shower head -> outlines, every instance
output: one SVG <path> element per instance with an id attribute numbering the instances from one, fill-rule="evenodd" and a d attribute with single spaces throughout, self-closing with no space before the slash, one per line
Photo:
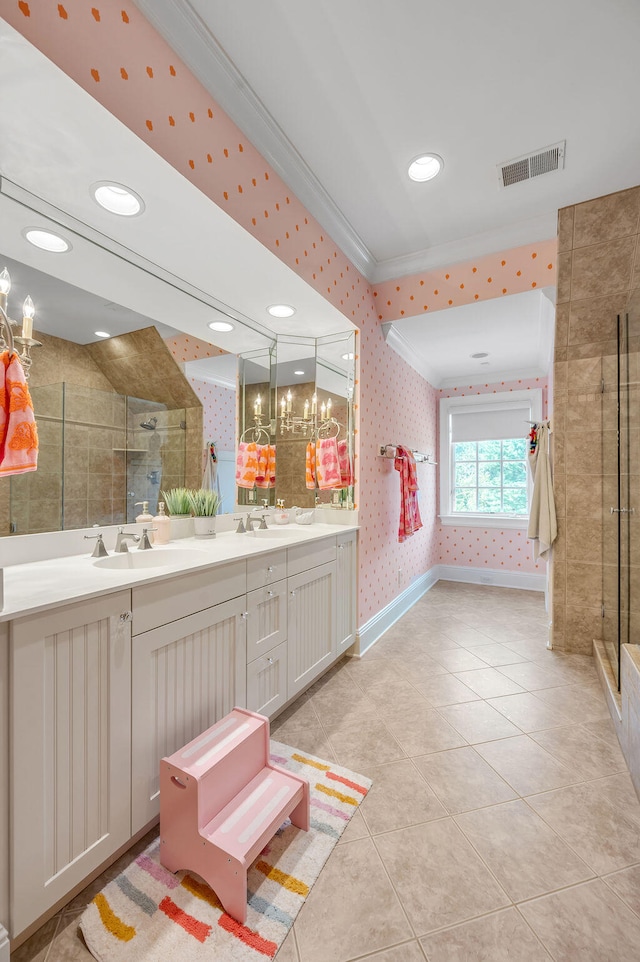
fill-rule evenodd
<path id="1" fill-rule="evenodd" d="M 157 417 L 149 417 L 146 421 L 140 422 L 140 427 L 147 430 L 152 431 L 156 430 L 157 422 Z"/>

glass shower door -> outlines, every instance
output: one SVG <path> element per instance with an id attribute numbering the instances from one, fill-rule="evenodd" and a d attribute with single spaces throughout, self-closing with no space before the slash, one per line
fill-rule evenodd
<path id="1" fill-rule="evenodd" d="M 603 553 L 603 635 L 606 652 L 619 690 L 621 646 L 635 640 L 640 596 L 638 589 L 638 567 L 635 508 L 638 483 L 638 435 L 640 431 L 637 352 L 630 353 L 629 314 L 617 316 L 617 353 L 614 359 L 604 358 L 602 417 L 603 515 L 602 549 Z"/>

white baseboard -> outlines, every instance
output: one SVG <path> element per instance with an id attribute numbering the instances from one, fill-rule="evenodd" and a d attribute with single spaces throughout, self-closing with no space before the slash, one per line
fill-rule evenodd
<path id="1" fill-rule="evenodd" d="M 406 589 L 384 608 L 358 629 L 356 633 L 356 642 L 351 657 L 360 657 L 434 585 L 442 580 L 473 584 L 540 591 L 545 592 L 546 575 L 490 569 L 470 568 L 440 564 L 434 566 L 427 572 L 413 581 L 410 586 Z"/>
<path id="2" fill-rule="evenodd" d="M 417 578 L 390 603 L 357 630 L 353 656 L 360 657 L 436 583 L 438 576 L 434 574 L 437 566 Z"/>
<path id="3" fill-rule="evenodd" d="M 498 569 L 475 568 L 440 564 L 430 570 L 437 572 L 437 580 L 445 580 L 473 584 L 539 591 L 544 592 L 546 585 L 546 573 L 539 574 Z"/>

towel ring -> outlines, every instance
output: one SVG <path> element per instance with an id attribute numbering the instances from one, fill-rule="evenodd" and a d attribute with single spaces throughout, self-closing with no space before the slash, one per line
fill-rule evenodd
<path id="1" fill-rule="evenodd" d="M 340 434 L 340 430 L 343 425 L 333 418 L 324 421 L 319 424 L 317 432 L 317 437 L 322 439 L 329 438 L 338 438 Z M 329 430 L 333 427 L 335 427 L 335 434 L 321 433 Z"/>
<path id="2" fill-rule="evenodd" d="M 267 444 L 271 442 L 271 438 L 269 432 L 265 428 L 249 427 L 241 434 L 240 441 L 243 442 L 248 435 L 252 432 L 253 436 L 252 440 L 257 444 L 263 434 L 266 438 L 266 442 Z"/>
<path id="3" fill-rule="evenodd" d="M 0 306 L 0 321 L 4 330 L 4 334 L 0 336 L 1 339 L 6 343 L 9 353 L 13 353 L 15 349 L 14 341 L 11 323 L 5 311 Z"/>

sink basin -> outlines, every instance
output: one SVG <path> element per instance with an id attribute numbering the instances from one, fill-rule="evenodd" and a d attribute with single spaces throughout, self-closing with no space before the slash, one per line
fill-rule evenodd
<path id="1" fill-rule="evenodd" d="M 195 548 L 168 547 L 141 551 L 134 549 L 124 553 L 115 554 L 93 561 L 96 567 L 114 570 L 135 570 L 158 567 L 169 567 L 203 559 L 205 553 Z"/>

